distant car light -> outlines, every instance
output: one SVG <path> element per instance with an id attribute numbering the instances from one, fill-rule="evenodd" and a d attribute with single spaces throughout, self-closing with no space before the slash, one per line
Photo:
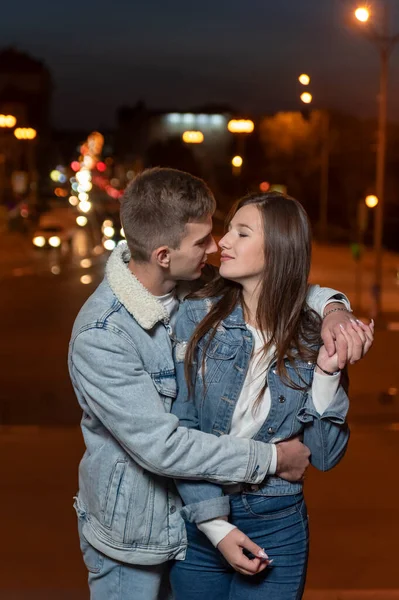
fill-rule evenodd
<path id="1" fill-rule="evenodd" d="M 111 251 L 115 248 L 116 244 L 114 240 L 110 239 L 108 239 L 103 242 L 104 249 Z"/>
<path id="2" fill-rule="evenodd" d="M 46 240 L 44 236 L 37 236 L 33 238 L 33 244 L 37 247 L 44 247 L 46 243 Z"/>
<path id="3" fill-rule="evenodd" d="M 92 266 L 92 262 L 91 259 L 87 258 L 85 258 L 80 261 L 80 266 L 83 268 L 90 268 Z"/>
<path id="4" fill-rule="evenodd" d="M 86 284 L 86 285 L 91 283 L 92 281 L 92 277 L 89 275 L 83 275 L 82 277 L 81 275 L 80 281 L 82 284 Z"/>
<path id="5" fill-rule="evenodd" d="M 106 226 L 108 227 L 104 227 L 103 232 L 106 237 L 110 238 L 114 236 L 115 232 L 114 228 L 110 226 Z"/>
<path id="6" fill-rule="evenodd" d="M 61 239 L 57 236 L 52 236 L 49 238 L 49 242 L 50 246 L 54 247 L 55 248 L 59 247 L 61 244 Z"/>

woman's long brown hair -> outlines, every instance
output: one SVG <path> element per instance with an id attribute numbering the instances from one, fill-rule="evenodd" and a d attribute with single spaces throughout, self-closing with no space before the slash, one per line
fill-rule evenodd
<path id="1" fill-rule="evenodd" d="M 288 385 L 295 389 L 305 389 L 305 381 L 303 386 L 294 383 L 288 374 L 285 363 L 286 358 L 293 366 L 295 358 L 315 362 L 320 344 L 320 317 L 306 305 L 311 257 L 311 231 L 307 214 L 300 203 L 286 195 L 274 192 L 248 195 L 237 202 L 228 216 L 227 223 L 229 223 L 237 211 L 244 206 L 255 205 L 261 213 L 264 231 L 264 249 L 265 265 L 260 284 L 260 292 L 256 315 L 256 326 L 264 338 L 263 355 L 266 355 L 271 347 L 275 346 L 276 371 Z M 196 328 L 187 348 L 185 363 L 185 372 L 190 395 L 192 393 L 196 371 L 193 367 L 199 341 L 210 332 L 204 349 L 209 346 L 221 322 L 241 303 L 246 315 L 246 308 L 243 302 L 241 285 L 218 276 L 204 287 L 190 296 L 192 298 L 218 298 L 209 312 Z M 205 385 L 205 355 L 204 351 L 202 362 L 202 375 Z M 256 404 L 260 401 L 267 383 L 256 400 Z"/>

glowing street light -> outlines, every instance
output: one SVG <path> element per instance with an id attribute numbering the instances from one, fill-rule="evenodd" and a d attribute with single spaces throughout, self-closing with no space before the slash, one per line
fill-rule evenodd
<path id="1" fill-rule="evenodd" d="M 377 196 L 375 195 L 368 195 L 365 199 L 365 203 L 367 207 L 372 208 L 373 208 L 377 206 L 379 201 Z"/>
<path id="2" fill-rule="evenodd" d="M 11 115 L 8 115 L 0 114 L 0 128 L 11 128 L 15 126 L 17 120 L 15 116 Z"/>
<path id="3" fill-rule="evenodd" d="M 87 217 L 82 215 L 81 215 L 76 218 L 76 223 L 81 227 L 83 227 L 87 225 L 88 221 Z"/>
<path id="4" fill-rule="evenodd" d="M 303 92 L 300 96 L 301 101 L 306 104 L 310 104 L 311 103 L 313 98 L 312 96 L 313 95 L 308 92 Z"/>
<path id="5" fill-rule="evenodd" d="M 51 236 L 49 239 L 49 244 L 54 248 L 56 248 L 60 246 L 61 244 L 61 239 L 57 236 Z"/>
<path id="6" fill-rule="evenodd" d="M 105 228 L 104 226 L 103 232 L 105 237 L 110 238 L 114 236 L 115 232 L 114 228 L 111 226 L 106 226 Z"/>
<path id="7" fill-rule="evenodd" d="M 92 205 L 90 201 L 81 201 L 78 206 L 78 208 L 81 212 L 86 213 L 90 212 Z"/>
<path id="8" fill-rule="evenodd" d="M 240 168 L 242 165 L 243 164 L 243 160 L 241 156 L 237 155 L 238 156 L 234 156 L 231 162 L 232 162 L 233 167 Z"/>
<path id="9" fill-rule="evenodd" d="M 234 119 L 229 121 L 227 126 L 228 130 L 232 133 L 252 133 L 254 130 L 254 121 L 247 119 Z"/>
<path id="10" fill-rule="evenodd" d="M 90 275 L 84 275 L 80 277 L 80 282 L 85 285 L 92 283 L 92 276 Z"/>
<path id="11" fill-rule="evenodd" d="M 310 81 L 310 79 L 309 75 L 305 74 L 301 74 L 298 78 L 299 82 L 303 85 L 305 86 L 309 85 Z"/>
<path id="12" fill-rule="evenodd" d="M 370 17 L 370 13 L 367 7 L 358 7 L 355 11 L 354 13 L 357 20 L 363 23 L 367 22 L 368 21 Z"/>
<path id="13" fill-rule="evenodd" d="M 186 143 L 201 144 L 204 140 L 204 136 L 202 132 L 200 131 L 185 131 L 182 136 L 183 141 Z"/>
<path id="14" fill-rule="evenodd" d="M 37 135 L 37 131 L 35 129 L 31 128 L 16 128 L 14 132 L 14 135 L 17 139 L 22 140 L 22 139 L 27 140 L 31 140 L 35 139 Z"/>
<path id="15" fill-rule="evenodd" d="M 73 206 L 77 206 L 79 202 L 78 198 L 75 196 L 71 195 L 69 198 L 69 203 Z"/>

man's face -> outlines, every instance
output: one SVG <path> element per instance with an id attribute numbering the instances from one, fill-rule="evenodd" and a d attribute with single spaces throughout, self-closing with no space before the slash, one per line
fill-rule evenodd
<path id="1" fill-rule="evenodd" d="M 175 281 L 184 280 L 194 280 L 199 278 L 207 260 L 207 256 L 217 251 L 217 246 L 212 236 L 212 219 L 209 215 L 201 221 L 188 223 L 185 228 L 185 234 L 178 249 L 170 249 L 170 267 L 169 272 L 171 276 Z"/>

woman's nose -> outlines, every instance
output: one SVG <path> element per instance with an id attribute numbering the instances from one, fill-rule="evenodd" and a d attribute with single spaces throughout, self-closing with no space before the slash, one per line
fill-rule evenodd
<path id="1" fill-rule="evenodd" d="M 227 234 L 221 238 L 218 243 L 219 247 L 222 249 L 228 247 L 228 243 Z"/>

